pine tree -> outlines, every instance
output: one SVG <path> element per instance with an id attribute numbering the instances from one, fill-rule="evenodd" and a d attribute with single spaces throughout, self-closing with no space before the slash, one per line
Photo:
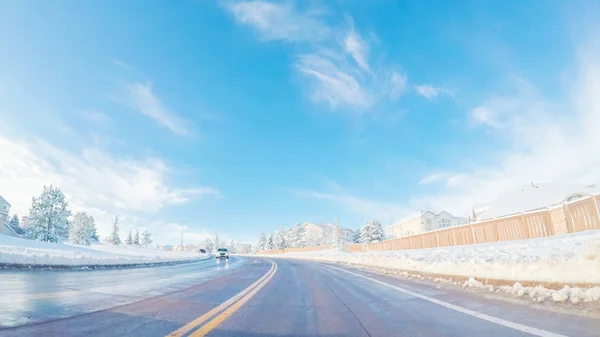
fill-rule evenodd
<path id="1" fill-rule="evenodd" d="M 19 228 L 20 226 L 19 219 L 17 214 L 15 214 L 11 219 L 9 222 L 10 226 L 14 228 Z"/>
<path id="2" fill-rule="evenodd" d="M 50 185 L 49 187 L 44 186 L 43 191 L 39 197 L 32 199 L 32 205 L 30 209 L 30 223 L 26 232 L 26 237 L 33 240 L 52 242 L 61 242 L 67 239 L 69 234 L 69 225 L 67 218 L 71 216 L 71 212 L 68 208 L 68 204 L 62 191 Z"/>
<path id="3" fill-rule="evenodd" d="M 145 247 L 147 247 L 152 244 L 153 240 L 152 239 L 151 233 L 147 230 L 144 230 L 142 233 L 141 244 Z"/>
<path id="4" fill-rule="evenodd" d="M 299 223 L 297 223 L 295 227 L 296 229 L 296 241 L 295 246 L 303 248 L 307 245 L 306 234 L 304 226 Z"/>
<path id="5" fill-rule="evenodd" d="M 93 242 L 95 242 L 99 239 L 97 237 L 96 230 L 95 221 L 93 217 L 85 212 L 79 212 L 75 214 L 71 223 L 69 235 L 69 240 L 73 243 L 81 245 L 89 245 Z"/>
<path id="6" fill-rule="evenodd" d="M 360 235 L 360 241 L 364 244 L 368 244 L 381 241 L 385 239 L 385 234 L 382 227 L 381 223 L 376 220 L 374 221 L 365 223 L 365 225 L 361 228 Z"/>
<path id="7" fill-rule="evenodd" d="M 333 236 L 333 240 L 332 244 L 334 249 L 337 251 L 344 251 L 346 250 L 346 246 L 345 239 L 344 239 L 341 226 L 340 227 L 339 223 L 335 225 Z"/>
<path id="8" fill-rule="evenodd" d="M 371 242 L 379 242 L 385 240 L 385 233 L 381 224 L 379 221 L 376 220 L 371 223 L 371 227 L 370 232 Z"/>
<path id="9" fill-rule="evenodd" d="M 284 229 L 281 227 L 277 232 L 274 240 L 274 245 L 276 249 L 282 249 L 286 248 L 285 233 Z"/>
<path id="10" fill-rule="evenodd" d="M 274 238 L 272 233 L 270 233 L 267 239 L 266 249 L 269 250 L 274 249 Z"/>
<path id="11" fill-rule="evenodd" d="M 227 248 L 230 254 L 234 254 L 237 253 L 236 250 L 236 242 L 234 240 L 230 240 L 230 241 Z"/>
<path id="12" fill-rule="evenodd" d="M 286 245 L 288 247 L 295 247 L 295 242 L 297 241 L 295 237 L 295 228 L 293 227 L 288 230 L 286 230 L 284 234 Z"/>
<path id="13" fill-rule="evenodd" d="M 265 234 L 261 232 L 258 240 L 254 248 L 255 248 L 254 252 L 259 252 L 266 249 L 267 244 L 267 240 Z"/>
<path id="14" fill-rule="evenodd" d="M 361 228 L 359 232 L 360 232 L 359 236 L 360 240 L 360 243 L 365 244 L 369 244 L 371 243 L 370 234 L 371 222 L 366 222 Z"/>
<path id="15" fill-rule="evenodd" d="M 209 253 L 213 252 L 214 246 L 213 242 L 208 238 L 203 241 L 202 246 L 206 249 L 207 253 Z"/>
<path id="16" fill-rule="evenodd" d="M 361 232 L 360 229 L 357 230 L 353 232 L 353 237 L 352 241 L 357 244 L 361 243 L 361 239 L 360 236 Z"/>
<path id="17" fill-rule="evenodd" d="M 111 233 L 109 242 L 113 244 L 113 245 L 117 245 L 121 244 L 121 240 L 119 235 L 119 231 L 118 222 L 117 218 L 115 216 L 115 222 L 114 220 L 112 231 Z"/>
<path id="18" fill-rule="evenodd" d="M 125 241 L 126 244 L 128 245 L 132 245 L 133 243 L 132 232 L 130 228 L 128 234 L 128 235 Z"/>
<path id="19" fill-rule="evenodd" d="M 136 230 L 135 235 L 133 240 L 133 244 L 138 246 L 140 245 L 140 241 L 139 230 L 137 227 Z"/>

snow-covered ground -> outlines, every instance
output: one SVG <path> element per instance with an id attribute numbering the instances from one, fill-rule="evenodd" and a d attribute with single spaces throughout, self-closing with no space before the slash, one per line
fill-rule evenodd
<path id="1" fill-rule="evenodd" d="M 43 242 L 12 237 L 0 234 L 0 265 L 5 264 L 31 266 L 41 265 L 48 266 L 102 266 L 171 262 L 207 259 L 209 255 L 192 252 L 178 252 L 124 245 L 116 246 L 105 244 L 97 244 L 89 246 L 83 246 Z"/>
<path id="2" fill-rule="evenodd" d="M 600 230 L 536 239 L 426 249 L 361 253 L 337 252 L 330 250 L 301 253 L 291 253 L 279 254 L 283 257 L 288 257 L 355 264 L 379 268 L 393 269 L 405 272 L 422 273 L 452 276 L 473 277 L 463 286 L 480 288 L 487 287 L 476 280 L 495 279 L 516 282 L 512 287 L 507 286 L 489 290 L 513 293 L 517 297 L 528 294 L 533 298 L 549 297 L 556 301 L 600 301 Z M 533 287 L 522 287 L 520 282 L 525 281 L 547 283 L 555 283 L 563 285 L 583 285 L 590 289 L 571 288 L 555 291 L 550 289 Z"/>

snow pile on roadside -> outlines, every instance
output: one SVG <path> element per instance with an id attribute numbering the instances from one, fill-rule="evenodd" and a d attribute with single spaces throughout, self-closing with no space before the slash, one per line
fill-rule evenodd
<path id="1" fill-rule="evenodd" d="M 600 230 L 596 230 L 558 236 L 525 240 L 499 242 L 471 245 L 409 250 L 358 253 L 344 252 L 337 252 L 330 250 L 281 254 L 282 257 L 290 257 L 356 264 L 395 269 L 411 272 L 419 272 L 443 275 L 519 281 L 550 282 L 565 284 L 600 284 L 600 259 Z"/>
<path id="2" fill-rule="evenodd" d="M 362 266 L 388 273 L 392 273 L 406 278 L 425 279 L 438 283 L 460 286 L 452 277 L 460 276 L 469 278 L 461 285 L 465 288 L 480 289 L 488 292 L 501 293 L 520 298 L 528 298 L 536 302 L 551 300 L 555 302 L 563 302 L 568 301 L 572 303 L 600 301 L 600 273 L 600 230 L 536 239 L 436 248 L 395 251 L 357 253 L 329 250 L 301 253 L 286 253 L 277 255 L 283 257 L 346 263 Z M 528 287 L 519 283 L 523 281 L 564 284 L 564 288 L 558 290 L 548 289 L 542 286 Z M 477 280 L 494 279 L 516 282 L 511 286 L 495 286 L 482 284 Z M 569 287 L 578 284 L 589 285 L 589 288 Z M 417 274 L 436 274 L 430 277 Z"/>
<path id="3" fill-rule="evenodd" d="M 155 249 L 122 245 L 118 246 L 103 244 L 98 244 L 90 246 L 83 246 L 43 242 L 12 237 L 0 234 L 0 265 L 19 265 L 34 266 L 38 265 L 53 266 L 89 266 L 104 265 L 102 266 L 171 262 L 205 259 L 209 256 L 193 252 L 177 252 Z"/>
<path id="4" fill-rule="evenodd" d="M 600 287 L 596 287 L 584 289 L 582 288 L 565 286 L 561 289 L 557 290 L 549 289 L 539 285 L 534 287 L 527 287 L 518 282 L 511 286 L 502 286 L 495 288 L 490 285 L 485 285 L 471 276 L 463 285 L 463 288 L 477 288 L 485 290 L 489 292 L 504 293 L 511 295 L 518 298 L 527 297 L 534 302 L 543 302 L 550 299 L 555 302 L 564 302 L 568 301 L 574 304 L 582 302 L 596 302 L 600 301 Z"/>

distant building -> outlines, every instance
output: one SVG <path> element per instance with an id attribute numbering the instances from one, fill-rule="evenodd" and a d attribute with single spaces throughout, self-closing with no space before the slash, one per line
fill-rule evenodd
<path id="1" fill-rule="evenodd" d="M 531 184 L 514 189 L 503 195 L 491 202 L 474 206 L 472 210 L 472 218 L 477 221 L 523 213 L 543 209 L 547 207 L 587 197 L 588 195 L 600 194 L 600 189 L 595 185 L 571 184 L 551 184 L 541 183 L 537 184 L 531 183 Z"/>
<path id="2" fill-rule="evenodd" d="M 0 233 L 5 235 L 14 236 L 19 236 L 16 231 L 16 230 L 11 227 L 8 223 L 10 219 L 8 215 L 11 207 L 11 204 L 7 200 L 0 196 Z"/>
<path id="3" fill-rule="evenodd" d="M 445 228 L 462 225 L 468 222 L 466 218 L 456 217 L 446 211 L 443 211 L 437 214 L 430 211 L 421 211 L 402 219 L 387 227 L 387 235 L 390 237 L 400 237 L 408 235 L 417 234 L 443 228 Z"/>
<path id="4" fill-rule="evenodd" d="M 327 245 L 332 243 L 333 237 L 333 232 L 336 225 L 330 223 L 320 224 L 319 225 L 309 222 L 305 222 L 303 225 L 305 232 L 306 244 L 310 246 L 315 245 Z M 352 241 L 353 231 L 349 229 L 342 228 L 342 233 L 346 241 Z"/>
<path id="5" fill-rule="evenodd" d="M 28 225 L 29 225 L 30 221 L 28 216 L 23 216 L 21 222 L 20 226 L 22 227 L 20 228 L 27 229 Z"/>
<path id="6" fill-rule="evenodd" d="M 0 195 L 0 223 L 8 222 L 9 220 L 8 216 L 11 206 L 11 204 L 5 199 Z"/>

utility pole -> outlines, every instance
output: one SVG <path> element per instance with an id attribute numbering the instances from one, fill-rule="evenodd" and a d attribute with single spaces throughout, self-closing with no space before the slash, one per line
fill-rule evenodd
<path id="1" fill-rule="evenodd" d="M 185 221 L 186 220 L 182 221 L 181 230 L 181 250 L 183 253 L 184 248 L 183 243 L 183 239 L 184 227 Z"/>

